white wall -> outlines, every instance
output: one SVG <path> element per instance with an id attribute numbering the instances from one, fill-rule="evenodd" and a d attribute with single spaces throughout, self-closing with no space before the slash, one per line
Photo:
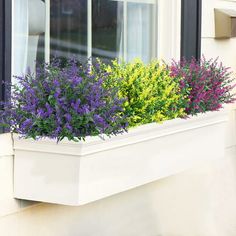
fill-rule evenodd
<path id="1" fill-rule="evenodd" d="M 228 148 L 226 157 L 218 161 L 210 162 L 191 170 L 185 172 L 138 188 L 115 196 L 80 207 L 70 207 L 13 200 L 12 195 L 12 187 L 13 159 L 11 149 L 11 138 L 6 135 L 0 135 L 0 236 L 113 236 L 236 236 L 236 230 L 236 155 L 234 147 L 235 143 L 235 112 L 232 111 L 227 133 L 228 140 L 226 144 Z M 203 0 L 203 28 L 202 51 L 206 57 L 214 57 L 219 56 L 222 61 L 233 68 L 236 73 L 236 39 L 224 40 L 214 40 L 214 24 L 213 7 L 231 7 L 236 8 L 236 2 L 219 0 Z M 166 46 L 161 49 L 160 54 L 167 58 L 174 57 L 179 54 L 179 48 L 174 49 Z M 168 35 L 172 34 L 177 35 L 174 29 L 170 32 L 162 26 L 162 33 Z M 162 10 L 166 9 L 167 5 L 162 5 Z M 179 41 L 178 35 L 175 41 Z"/>
<path id="2" fill-rule="evenodd" d="M 214 39 L 215 34 L 214 13 L 214 8 L 225 9 L 234 9 L 236 12 L 236 1 L 232 0 L 203 0 L 202 25 L 202 54 L 207 58 L 214 58 L 219 57 L 219 60 L 223 62 L 224 65 L 231 67 L 233 71 L 236 77 L 236 38 L 226 39 Z M 229 119 L 230 119 L 228 129 L 227 146 L 231 146 L 236 145 L 236 139 L 235 134 L 236 128 L 235 123 L 236 125 L 235 111 L 234 109 L 235 105 L 232 105 L 232 113 Z"/>

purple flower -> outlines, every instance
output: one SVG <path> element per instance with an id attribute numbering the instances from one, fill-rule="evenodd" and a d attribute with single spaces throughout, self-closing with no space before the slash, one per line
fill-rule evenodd
<path id="1" fill-rule="evenodd" d="M 72 79 L 72 83 L 73 87 L 75 87 L 82 82 L 83 78 L 81 77 L 74 76 Z"/>
<path id="2" fill-rule="evenodd" d="M 41 108 L 40 107 L 37 111 L 37 115 L 41 118 L 45 118 L 46 117 L 45 114 L 44 110 Z"/>
<path id="3" fill-rule="evenodd" d="M 45 106 L 47 110 L 46 114 L 48 115 L 46 116 L 51 116 L 53 112 L 53 108 L 47 103 L 46 102 Z"/>
<path id="4" fill-rule="evenodd" d="M 80 111 L 81 111 L 82 114 L 87 114 L 91 111 L 89 111 L 89 106 L 86 104 L 82 106 Z"/>
<path id="5" fill-rule="evenodd" d="M 59 87 L 60 85 L 60 83 L 58 79 L 55 79 L 53 82 L 53 84 L 55 87 Z"/>
<path id="6" fill-rule="evenodd" d="M 31 127 L 33 122 L 32 119 L 28 119 L 30 118 L 26 119 L 22 124 L 22 127 L 23 129 L 27 129 Z"/>
<path id="7" fill-rule="evenodd" d="M 71 122 L 72 118 L 71 115 L 67 113 L 66 115 L 65 113 L 65 118 L 67 122 Z"/>
<path id="8" fill-rule="evenodd" d="M 123 100 L 118 98 L 117 88 L 110 86 L 106 86 L 107 74 L 102 68 L 98 61 L 98 65 L 94 66 L 89 63 L 82 65 L 75 59 L 65 61 L 55 58 L 50 64 L 44 63 L 43 64 L 37 63 L 36 74 L 29 72 L 23 76 L 16 77 L 17 83 L 8 87 L 13 89 L 8 91 L 9 101 L 1 103 L 5 108 L 0 114 L 0 123 L 6 125 L 11 131 L 20 133 L 23 137 L 48 137 L 59 141 L 66 137 L 70 140 L 81 140 L 90 135 L 95 135 L 104 134 L 110 135 L 124 132 L 126 120 L 119 107 L 123 105 Z"/>
<path id="9" fill-rule="evenodd" d="M 69 123 L 66 123 L 65 126 L 67 130 L 68 131 L 72 132 L 73 129 Z"/>
<path id="10" fill-rule="evenodd" d="M 94 122 L 99 125 L 103 125 L 102 126 L 106 125 L 106 122 L 105 121 L 100 115 L 96 114 L 94 116 Z"/>
<path id="11" fill-rule="evenodd" d="M 72 102 L 71 105 L 71 107 L 76 111 L 74 112 L 79 113 L 79 108 L 81 103 L 80 99 L 77 99 L 76 102 Z"/>

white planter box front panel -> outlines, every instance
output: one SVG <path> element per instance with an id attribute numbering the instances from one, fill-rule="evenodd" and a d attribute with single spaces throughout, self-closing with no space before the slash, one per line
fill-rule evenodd
<path id="1" fill-rule="evenodd" d="M 14 163 L 14 194 L 16 198 L 55 203 L 70 205 L 81 205 L 116 194 L 179 172 L 210 159 L 220 158 L 224 156 L 224 141 L 225 123 L 227 115 L 225 112 L 212 112 L 185 120 L 178 119 L 169 121 L 162 124 L 149 124 L 131 130 L 125 134 L 103 140 L 97 137 L 88 138 L 85 142 L 77 143 L 65 141 L 58 144 L 54 141 L 45 139 L 38 141 L 19 139 L 15 136 L 14 141 L 15 158 Z"/>

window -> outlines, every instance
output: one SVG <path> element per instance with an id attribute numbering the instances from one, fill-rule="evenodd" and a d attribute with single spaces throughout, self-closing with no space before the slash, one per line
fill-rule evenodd
<path id="1" fill-rule="evenodd" d="M 146 63 L 156 56 L 157 34 L 156 28 L 157 26 L 156 11 L 157 7 L 156 0 L 13 0 L 13 64 L 13 74 L 22 74 L 29 66 L 33 71 L 35 67 L 35 61 L 49 61 L 54 56 L 58 56 L 63 58 L 76 57 L 82 62 L 87 60 L 87 58 L 94 58 L 98 57 L 106 61 L 115 58 L 121 58 L 129 61 L 139 56 Z"/>

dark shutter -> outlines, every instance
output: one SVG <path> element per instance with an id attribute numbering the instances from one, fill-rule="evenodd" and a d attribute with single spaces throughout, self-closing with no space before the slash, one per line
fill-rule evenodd
<path id="1" fill-rule="evenodd" d="M 11 13 L 12 9 L 12 0 L 0 0 L 0 98 L 1 102 L 6 100 L 6 95 L 5 86 L 2 82 L 10 82 L 11 80 L 11 43 L 12 37 L 11 38 L 12 25 L 12 17 Z M 1 129 L 0 132 L 2 131 Z"/>
<path id="2" fill-rule="evenodd" d="M 181 58 L 184 57 L 188 60 L 194 57 L 198 60 L 201 56 L 201 26 L 202 4 L 202 0 L 182 0 L 181 19 Z"/>

